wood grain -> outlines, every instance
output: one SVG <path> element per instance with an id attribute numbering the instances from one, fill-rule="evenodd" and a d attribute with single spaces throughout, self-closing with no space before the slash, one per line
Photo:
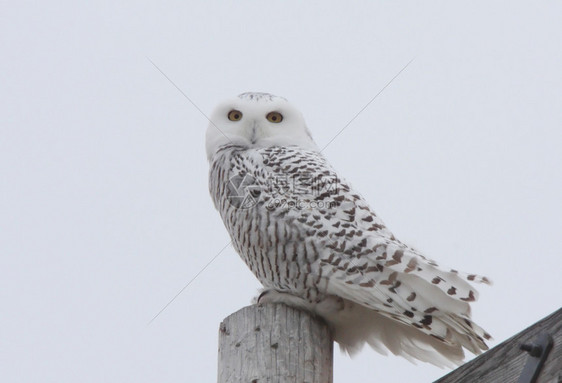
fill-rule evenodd
<path id="1" fill-rule="evenodd" d="M 224 319 L 220 326 L 219 339 L 218 383 L 332 383 L 333 343 L 329 329 L 324 322 L 308 313 L 280 304 L 268 304 L 261 306 L 255 305 L 246 307 Z"/>
<path id="2" fill-rule="evenodd" d="M 536 336 L 543 332 L 547 332 L 553 339 L 554 343 L 538 378 L 536 383 L 555 383 L 562 382 L 562 308 L 497 346 L 436 381 L 435 383 L 466 383 L 471 382 L 486 383 L 490 382 L 516 383 L 529 356 L 527 352 L 520 350 L 520 345 L 524 343 L 532 343 Z"/>

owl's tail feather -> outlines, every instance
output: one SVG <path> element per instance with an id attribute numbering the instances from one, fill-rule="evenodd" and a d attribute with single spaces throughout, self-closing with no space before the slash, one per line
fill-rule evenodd
<path id="1" fill-rule="evenodd" d="M 336 311 L 318 313 L 333 327 L 334 340 L 338 342 L 342 351 L 352 355 L 361 350 L 365 343 L 369 344 L 373 349 L 385 355 L 389 352 L 401 356 L 414 363 L 418 360 L 432 364 L 442 368 L 447 367 L 452 368 L 462 364 L 465 356 L 463 347 L 475 354 L 479 354 L 488 348 L 478 333 L 486 333 L 472 322 L 469 326 L 464 318 L 452 315 L 439 318 L 447 328 L 447 336 L 443 338 L 429 335 L 410 325 L 389 318 L 378 312 L 352 302 L 345 299 L 345 309 Z"/>

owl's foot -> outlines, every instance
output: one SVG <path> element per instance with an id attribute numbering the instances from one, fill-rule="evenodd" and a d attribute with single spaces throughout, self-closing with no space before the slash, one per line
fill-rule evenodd
<path id="1" fill-rule="evenodd" d="M 302 298 L 292 294 L 278 291 L 273 289 L 266 289 L 257 297 L 257 304 L 261 305 L 269 303 L 282 303 L 292 307 L 309 311 L 313 311 L 313 304 Z"/>
<path id="2" fill-rule="evenodd" d="M 261 292 L 256 301 L 259 306 L 268 303 L 282 303 L 287 305 L 293 307 L 315 313 L 321 315 L 326 312 L 340 311 L 344 309 L 345 304 L 342 298 L 334 296 L 327 296 L 318 302 L 311 302 L 303 298 L 297 296 L 290 293 L 282 292 L 272 289 L 266 289 Z"/>

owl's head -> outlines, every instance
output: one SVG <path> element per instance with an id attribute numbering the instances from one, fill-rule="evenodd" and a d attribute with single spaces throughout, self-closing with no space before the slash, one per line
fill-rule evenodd
<path id="1" fill-rule="evenodd" d="M 284 98 L 265 93 L 257 93 L 249 92 L 223 102 L 216 107 L 210 117 L 210 122 L 206 134 L 206 148 L 209 161 L 220 147 L 227 144 L 234 144 L 249 148 L 262 148 L 274 146 L 286 146 L 295 145 L 305 149 L 318 150 L 307 128 L 302 114 Z"/>

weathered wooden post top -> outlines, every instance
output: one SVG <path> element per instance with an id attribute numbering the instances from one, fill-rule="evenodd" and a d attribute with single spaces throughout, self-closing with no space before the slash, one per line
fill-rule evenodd
<path id="1" fill-rule="evenodd" d="M 218 383 L 293 383 L 297 382 L 316 383 L 332 383 L 333 343 L 329 328 L 323 321 L 306 312 L 280 304 L 266 304 L 262 306 L 256 305 L 246 307 L 225 318 L 219 328 Z"/>

